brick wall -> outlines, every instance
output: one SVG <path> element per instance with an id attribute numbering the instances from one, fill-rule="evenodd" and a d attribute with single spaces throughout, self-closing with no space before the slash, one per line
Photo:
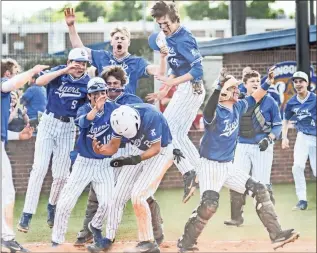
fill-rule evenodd
<path id="1" fill-rule="evenodd" d="M 8 155 L 12 165 L 14 185 L 18 194 L 24 194 L 26 190 L 29 176 L 29 172 L 32 166 L 33 160 L 35 137 L 28 141 L 10 141 L 6 148 Z M 290 145 L 290 150 L 281 150 L 279 141 L 278 140 L 275 146 L 273 167 L 272 168 L 272 179 L 273 183 L 282 182 L 291 182 L 293 181 L 291 169 L 293 161 L 293 150 L 296 134 L 295 130 L 291 129 L 289 133 Z M 161 185 L 162 188 L 182 187 L 183 184 L 181 175 L 173 165 L 163 179 Z M 189 135 L 194 144 L 198 147 L 200 139 L 202 135 L 203 131 L 190 131 Z M 50 188 L 52 179 L 50 169 L 44 181 L 42 192 L 48 192 Z M 311 178 L 311 171 L 308 161 L 306 167 L 306 177 Z"/>
<path id="2" fill-rule="evenodd" d="M 230 73 L 234 75 L 237 78 L 242 79 L 242 71 L 247 65 L 254 69 L 258 71 L 261 75 L 265 75 L 267 73 L 267 69 L 275 63 L 286 61 L 296 61 L 296 49 L 295 44 L 294 46 L 282 47 L 261 50 L 241 52 L 226 54 L 223 55 L 223 67 L 226 67 Z M 317 48 L 316 44 L 310 44 L 310 61 L 314 68 L 316 74 L 317 70 Z"/>

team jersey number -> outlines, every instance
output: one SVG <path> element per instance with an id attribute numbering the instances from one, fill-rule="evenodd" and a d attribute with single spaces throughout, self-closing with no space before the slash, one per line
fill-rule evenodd
<path id="1" fill-rule="evenodd" d="M 111 135 L 107 135 L 103 137 L 103 140 L 104 144 L 108 144 L 109 143 L 111 139 Z"/>
<path id="2" fill-rule="evenodd" d="M 72 102 L 71 109 L 76 109 L 76 107 L 78 102 L 79 101 L 75 100 L 73 101 Z"/>

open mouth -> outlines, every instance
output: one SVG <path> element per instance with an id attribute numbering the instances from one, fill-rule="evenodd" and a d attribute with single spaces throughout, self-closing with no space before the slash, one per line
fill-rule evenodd
<path id="1" fill-rule="evenodd" d="M 122 45 L 118 44 L 120 45 L 117 45 L 117 49 L 120 50 L 122 50 Z"/>

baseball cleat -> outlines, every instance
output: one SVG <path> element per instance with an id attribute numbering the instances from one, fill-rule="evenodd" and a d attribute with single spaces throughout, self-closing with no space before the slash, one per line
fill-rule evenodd
<path id="1" fill-rule="evenodd" d="M 102 240 L 102 232 L 101 230 L 96 228 L 92 226 L 91 221 L 88 225 L 88 228 L 93 235 L 94 242 L 98 242 L 98 241 Z"/>
<path id="2" fill-rule="evenodd" d="M 29 231 L 29 228 L 32 217 L 32 214 L 26 213 L 22 213 L 22 215 L 19 222 L 17 227 L 18 231 L 26 233 Z"/>
<path id="3" fill-rule="evenodd" d="M 292 208 L 293 211 L 300 210 L 307 210 L 308 204 L 308 202 L 303 200 L 300 200 L 297 204 L 297 205 Z"/>
<path id="4" fill-rule="evenodd" d="M 74 244 L 75 248 L 76 246 L 78 247 L 83 246 L 88 243 L 92 243 L 93 241 L 93 236 L 91 232 L 90 231 L 82 230 L 78 233 L 76 242 Z"/>
<path id="5" fill-rule="evenodd" d="M 29 250 L 28 250 L 21 245 L 16 241 L 14 239 L 12 240 L 6 241 L 2 239 L 1 240 L 1 252 L 8 252 L 12 253 L 19 252 L 29 252 Z"/>
<path id="6" fill-rule="evenodd" d="M 112 241 L 107 238 L 102 238 L 100 241 L 94 244 L 87 246 L 87 250 L 92 253 L 97 253 L 101 251 L 108 251 L 111 247 L 113 243 Z"/>
<path id="7" fill-rule="evenodd" d="M 52 241 L 52 247 L 55 248 L 59 246 L 60 244 L 56 242 Z"/>
<path id="8" fill-rule="evenodd" d="M 184 243 L 183 237 L 179 239 L 177 243 L 178 252 L 181 253 L 186 253 L 199 251 L 198 247 L 196 247 L 196 243 L 188 245 L 190 244 L 186 243 L 188 244 Z"/>
<path id="9" fill-rule="evenodd" d="M 193 169 L 192 171 L 189 171 L 183 175 L 184 186 L 184 190 L 183 203 L 186 203 L 194 194 L 194 192 L 198 186 L 197 177 L 196 178 L 196 173 Z"/>
<path id="10" fill-rule="evenodd" d="M 236 220 L 230 219 L 232 220 L 224 221 L 225 226 L 226 225 L 231 226 L 235 226 L 239 227 L 242 226 L 242 225 L 244 221 L 243 217 L 242 219 Z"/>
<path id="11" fill-rule="evenodd" d="M 47 208 L 48 215 L 47 218 L 47 223 L 50 228 L 53 228 L 54 224 L 55 214 L 56 209 L 56 205 L 52 205 L 48 203 Z"/>
<path id="12" fill-rule="evenodd" d="M 272 239 L 273 249 L 275 250 L 282 247 L 286 244 L 293 242 L 298 239 L 300 235 L 298 232 L 294 232 L 294 229 L 288 229 L 290 230 L 281 231 L 281 232 L 273 241 Z"/>
<path id="13" fill-rule="evenodd" d="M 158 246 L 160 246 L 162 243 L 164 239 L 164 234 L 162 234 L 162 236 L 158 238 L 155 238 L 155 241 Z"/>
<path id="14" fill-rule="evenodd" d="M 158 246 L 155 242 L 147 241 L 142 241 L 137 244 L 135 248 L 127 249 L 122 252 L 127 253 L 160 253 L 160 250 Z"/>

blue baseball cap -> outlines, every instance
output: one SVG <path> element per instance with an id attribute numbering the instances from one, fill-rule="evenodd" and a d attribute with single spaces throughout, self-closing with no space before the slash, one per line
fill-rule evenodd
<path id="1" fill-rule="evenodd" d="M 167 46 L 164 33 L 161 31 L 162 32 L 152 33 L 148 38 L 149 47 L 153 50 L 156 51 L 160 51 L 160 48 Z"/>

